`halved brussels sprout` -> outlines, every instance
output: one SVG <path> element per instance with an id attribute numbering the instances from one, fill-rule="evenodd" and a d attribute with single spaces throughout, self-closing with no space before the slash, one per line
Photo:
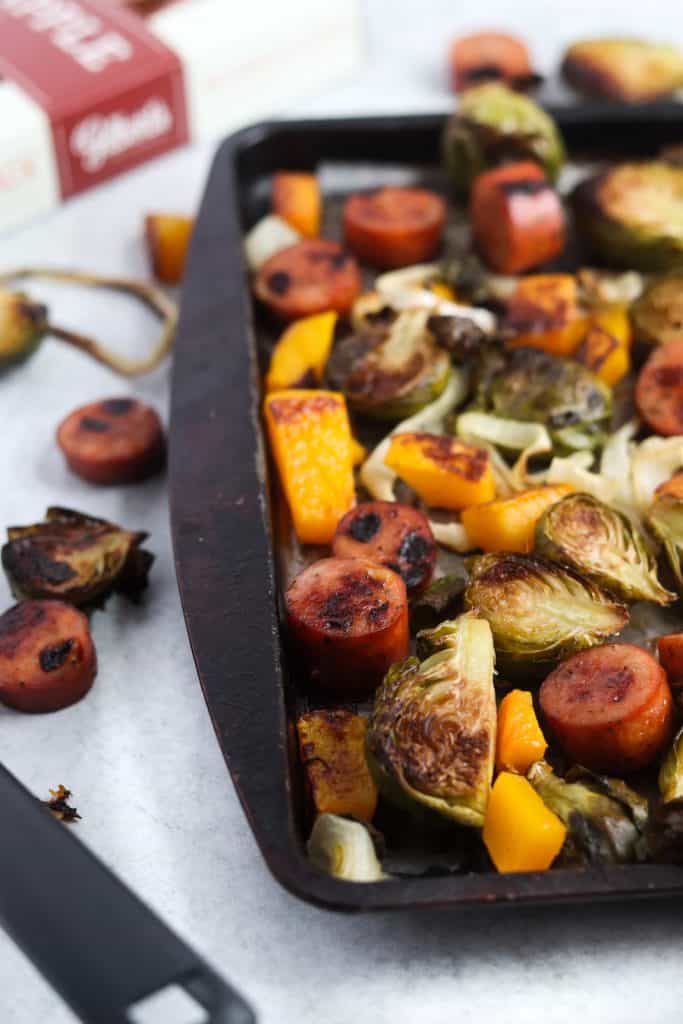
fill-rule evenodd
<path id="1" fill-rule="evenodd" d="M 657 863 L 664 863 L 683 864 L 683 799 L 674 799 L 657 803 L 650 814 L 647 837 L 649 857 Z"/>
<path id="2" fill-rule="evenodd" d="M 572 86 L 585 95 L 632 103 L 647 102 L 670 93 L 683 84 L 683 55 L 677 47 L 631 38 L 599 38 L 575 42 L 569 47 L 563 59 L 561 70 L 564 77 Z"/>
<path id="3" fill-rule="evenodd" d="M 450 375 L 450 361 L 447 353 L 437 346 L 427 329 L 428 311 L 420 309 L 405 310 L 386 328 L 351 336 L 337 345 L 328 364 L 328 375 L 332 383 L 343 391 L 351 408 L 364 415 L 380 420 L 397 421 L 413 414 L 436 399 L 444 391 Z"/>
<path id="4" fill-rule="evenodd" d="M 537 523 L 535 537 L 535 550 L 544 557 L 571 567 L 610 590 L 626 601 L 646 600 L 665 606 L 676 599 L 676 595 L 663 587 L 658 580 L 656 561 L 648 549 L 644 539 L 626 516 L 588 494 L 569 494 L 546 510 Z"/>
<path id="5" fill-rule="evenodd" d="M 667 274 L 652 281 L 630 309 L 636 340 L 655 345 L 663 344 L 683 338 L 683 272 Z"/>
<path id="6" fill-rule="evenodd" d="M 652 505 L 647 516 L 647 523 L 654 534 L 662 544 L 669 564 L 675 576 L 679 593 L 683 594 L 683 501 L 679 498 L 672 494 L 662 494 Z"/>
<path id="7" fill-rule="evenodd" d="M 493 682 L 494 655 L 491 631 L 486 620 L 469 613 L 418 635 L 419 646 L 425 660 L 410 658 L 392 667 L 376 696 L 367 736 L 368 763 L 382 793 L 395 804 L 415 810 L 425 808 L 467 826 L 482 826 L 491 786 L 495 748 L 496 706 Z"/>
<path id="8" fill-rule="evenodd" d="M 45 335 L 47 328 L 47 307 L 31 300 L 23 293 L 0 290 L 0 366 L 20 360 L 32 353 Z"/>
<path id="9" fill-rule="evenodd" d="M 612 408 L 611 389 L 579 363 L 559 358 L 533 348 L 519 348 L 506 353 L 487 356 L 480 370 L 474 406 L 489 411 L 502 418 L 545 424 L 558 451 L 590 450 L 604 442 Z"/>
<path id="10" fill-rule="evenodd" d="M 503 672 L 533 674 L 544 671 L 562 658 L 588 647 L 596 645 L 619 632 L 628 623 L 628 610 L 611 595 L 573 570 L 537 556 L 502 552 L 475 557 L 469 562 L 470 580 L 464 595 L 465 608 L 476 610 L 491 626 L 499 666 Z"/>
<path id="11" fill-rule="evenodd" d="M 579 768 L 568 775 L 566 780 L 557 776 L 546 762 L 540 761 L 530 767 L 527 777 L 544 802 L 567 826 L 568 831 L 561 859 L 566 864 L 604 864 L 627 863 L 643 859 L 645 851 L 644 832 L 648 816 L 647 801 L 620 780 L 595 775 Z"/>
<path id="12" fill-rule="evenodd" d="M 154 556 L 140 546 L 149 535 L 139 532 L 130 532 L 106 521 L 63 508 L 52 507 L 47 510 L 45 521 L 29 526 L 8 528 L 8 540 L 1 552 L 2 564 L 16 599 L 58 599 L 78 606 L 93 605 L 103 601 L 115 589 L 134 599 L 147 586 L 147 578 Z"/>
<path id="13" fill-rule="evenodd" d="M 373 882 L 385 880 L 388 876 L 383 873 L 371 833 L 364 823 L 329 813 L 323 813 L 318 816 L 307 844 L 308 857 L 315 866 L 336 878 L 354 882 Z"/>
<path id="14" fill-rule="evenodd" d="M 683 168 L 659 161 L 618 164 L 580 183 L 572 194 L 572 203 L 579 232 L 589 243 L 601 260 L 610 265 L 646 271 L 667 271 L 683 265 Z"/>
<path id="15" fill-rule="evenodd" d="M 540 164 L 551 181 L 556 180 L 564 160 L 564 145 L 553 119 L 532 100 L 499 83 L 488 83 L 467 90 L 461 98 L 457 110 L 447 124 L 443 139 L 443 150 L 446 169 L 458 191 L 466 191 L 474 177 L 486 169 L 506 162 L 531 159 Z"/>
<path id="16" fill-rule="evenodd" d="M 678 799 L 683 799 L 683 728 L 677 734 L 661 765 L 658 780 L 659 789 L 663 800 L 666 802 Z"/>

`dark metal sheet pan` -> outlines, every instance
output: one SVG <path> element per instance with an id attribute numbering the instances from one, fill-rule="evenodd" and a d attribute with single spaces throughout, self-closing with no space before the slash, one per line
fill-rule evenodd
<path id="1" fill-rule="evenodd" d="M 308 695 L 290 678 L 279 626 L 277 578 L 284 565 L 291 569 L 299 553 L 290 545 L 286 511 L 271 480 L 260 424 L 260 374 L 274 333 L 252 306 L 241 246 L 243 231 L 267 209 L 269 178 L 274 170 L 330 167 L 333 192 L 342 166 L 347 169 L 347 191 L 358 187 L 369 167 L 400 175 L 415 166 L 423 178 L 436 174 L 443 115 L 262 123 L 227 139 L 217 153 L 197 224 L 184 289 L 174 371 L 170 452 L 172 525 L 179 587 L 197 670 L 216 734 L 244 809 L 265 860 L 275 877 L 295 895 L 327 907 L 350 910 L 448 906 L 534 904 L 683 894 L 683 867 L 649 865 L 508 875 L 477 872 L 405 877 L 380 883 L 358 884 L 335 880 L 314 869 L 305 857 L 306 817 L 292 721 Z M 635 107 L 590 104 L 555 111 L 570 152 L 587 159 L 646 156 L 683 139 L 683 110 L 674 103 Z M 334 216 L 335 195 L 326 204 Z"/>

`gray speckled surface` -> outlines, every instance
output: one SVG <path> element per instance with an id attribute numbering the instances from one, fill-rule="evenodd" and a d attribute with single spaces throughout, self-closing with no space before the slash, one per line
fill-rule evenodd
<path id="1" fill-rule="evenodd" d="M 232 790 L 198 688 L 180 612 L 171 557 L 163 481 L 125 490 L 96 490 L 69 476 L 51 439 L 58 420 L 80 402 L 127 391 L 104 370 L 51 341 L 28 364 L 0 378 L 3 439 L 0 444 L 0 524 L 32 521 L 50 502 L 71 505 L 151 532 L 157 559 L 146 605 L 137 610 L 116 599 L 93 621 L 101 668 L 93 692 L 79 705 L 55 715 L 34 718 L 0 710 L 0 758 L 39 796 L 61 781 L 71 787 L 83 816 L 77 834 L 250 997 L 265 1022 L 400 1024 L 512 1020 L 519 1024 L 560 1024 L 580 1017 L 585 1024 L 664 1022 L 680 1019 L 680 952 L 683 941 L 683 915 L 678 903 L 453 914 L 344 917 L 309 908 L 284 892 L 267 874 Z M 372 60 L 358 79 L 301 107 L 315 113 L 446 108 L 450 100 L 436 69 L 446 39 L 456 28 L 496 22 L 515 25 L 534 41 L 541 65 L 547 63 L 565 40 L 584 32 L 622 27 L 623 2 L 572 3 L 572 24 L 559 7 L 519 0 L 512 18 L 502 2 L 482 2 L 473 10 L 455 2 L 368 2 Z M 69 204 L 63 210 L 2 242 L 2 267 L 35 261 L 118 272 L 145 271 L 139 233 L 142 215 L 151 208 L 193 209 L 212 154 L 207 146 L 172 155 Z M 3 1024 L 63 1024 L 73 1018 L 16 949 L 0 935 L 0 1019 Z M 55 318 L 78 327 L 98 322 L 102 333 L 126 346 L 140 335 L 144 316 L 123 302 L 63 291 L 55 303 Z M 656 29 L 661 38 L 683 38 L 683 20 L 678 3 L 659 1 L 629 15 L 629 29 Z M 166 411 L 168 369 L 135 384 L 133 390 Z M 5 582 L 0 579 L 0 608 L 11 603 Z"/>

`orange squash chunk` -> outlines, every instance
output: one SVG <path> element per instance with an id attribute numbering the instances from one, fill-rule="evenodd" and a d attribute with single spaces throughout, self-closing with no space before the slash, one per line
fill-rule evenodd
<path id="1" fill-rule="evenodd" d="M 386 465 L 395 471 L 429 506 L 453 509 L 461 509 L 491 501 L 495 495 L 495 487 L 489 454 L 486 449 L 474 446 L 452 437 L 422 433 L 393 434 L 385 460 Z"/>
<path id="2" fill-rule="evenodd" d="M 464 510 L 460 519 L 473 545 L 486 552 L 506 551 L 527 553 L 533 550 L 536 523 L 547 508 L 559 501 L 574 489 L 569 485 L 559 484 L 529 489 L 506 499 L 495 500 L 487 504 Z"/>
<path id="3" fill-rule="evenodd" d="M 145 231 L 147 244 L 154 273 L 159 281 L 172 285 L 178 284 L 183 276 L 187 254 L 194 226 L 194 219 L 189 217 L 158 213 L 148 215 L 145 219 Z"/>
<path id="4" fill-rule="evenodd" d="M 296 172 L 279 172 L 274 175 L 272 190 L 272 211 L 287 222 L 305 238 L 314 238 L 319 235 L 322 209 L 321 193 L 316 176 L 310 173 Z"/>
<path id="5" fill-rule="evenodd" d="M 265 387 L 267 392 L 294 388 L 315 387 L 319 386 L 322 380 L 325 367 L 331 350 L 338 313 L 330 311 L 299 319 L 286 328 L 278 340 L 272 354 L 270 365 L 266 378 Z"/>
<path id="6" fill-rule="evenodd" d="M 632 334 L 628 313 L 624 306 L 616 305 L 597 312 L 591 318 L 587 332 L 575 352 L 574 357 L 608 385 L 613 386 L 627 374 L 631 368 L 630 349 Z"/>
<path id="7" fill-rule="evenodd" d="M 542 758 L 547 748 L 547 743 L 537 720 L 531 692 L 513 689 L 503 699 L 498 710 L 497 746 L 496 751 L 496 771 L 507 770 L 525 775 L 531 765 Z"/>
<path id="8" fill-rule="evenodd" d="M 316 812 L 349 815 L 370 821 L 375 813 L 379 793 L 367 766 L 365 754 L 366 718 L 342 709 L 314 711 L 303 715 L 297 721 L 300 755 Z"/>
<path id="9" fill-rule="evenodd" d="M 562 848 L 566 835 L 566 827 L 556 815 L 548 809 L 525 777 L 503 771 L 497 778 L 492 789 L 488 804 L 483 831 L 484 842 L 495 866 L 499 872 L 539 871 L 548 869 Z"/>

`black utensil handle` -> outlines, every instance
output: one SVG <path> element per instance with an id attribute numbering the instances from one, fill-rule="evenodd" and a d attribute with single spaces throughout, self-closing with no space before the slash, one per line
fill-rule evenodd
<path id="1" fill-rule="evenodd" d="M 180 986 L 207 1011 L 210 1024 L 255 1024 L 254 1014 L 240 996 L 176 935 L 111 872 L 0 764 L 0 924 L 82 1020 L 96 1024 L 130 1024 L 129 1009 L 138 1002 L 172 985 Z"/>

